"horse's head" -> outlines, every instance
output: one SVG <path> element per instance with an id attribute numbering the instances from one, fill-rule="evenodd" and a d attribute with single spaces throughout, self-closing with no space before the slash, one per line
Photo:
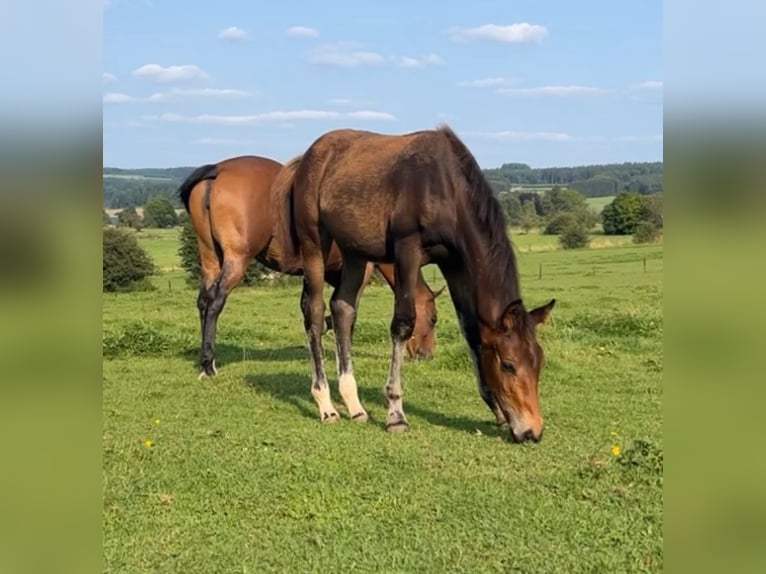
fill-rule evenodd
<path id="1" fill-rule="evenodd" d="M 545 322 L 555 303 L 555 298 L 545 305 L 528 312 L 520 300 L 512 302 L 504 311 L 495 325 L 489 326 L 480 321 L 480 343 L 478 357 L 479 375 L 498 408 L 504 416 L 509 426 L 511 438 L 514 442 L 532 441 L 537 442 L 542 438 L 543 421 L 540 411 L 538 396 L 538 380 L 543 361 L 543 352 L 536 338 L 536 325 Z"/>
<path id="2" fill-rule="evenodd" d="M 412 335 L 406 345 L 406 350 L 409 357 L 416 359 L 431 359 L 435 348 L 435 326 L 437 322 L 437 313 L 435 299 L 444 291 L 444 287 L 435 292 L 430 292 L 416 291 L 415 303 L 416 319 Z"/>

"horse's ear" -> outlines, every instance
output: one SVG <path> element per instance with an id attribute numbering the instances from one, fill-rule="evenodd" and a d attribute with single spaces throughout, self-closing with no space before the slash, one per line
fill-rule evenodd
<path id="1" fill-rule="evenodd" d="M 545 305 L 532 310 L 530 313 L 531 316 L 536 325 L 546 322 L 548 317 L 556 302 L 553 298 L 550 302 Z"/>
<path id="2" fill-rule="evenodd" d="M 503 313 L 500 319 L 500 328 L 504 333 L 509 333 L 513 330 L 514 326 L 522 320 L 523 306 L 522 301 L 518 299 L 509 304 Z"/>
<path id="3" fill-rule="evenodd" d="M 431 298 L 434 300 L 440 295 L 442 294 L 446 287 L 446 285 L 444 286 L 432 294 Z"/>

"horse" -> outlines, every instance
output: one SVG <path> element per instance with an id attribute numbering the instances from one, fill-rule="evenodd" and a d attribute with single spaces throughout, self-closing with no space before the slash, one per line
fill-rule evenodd
<path id="1" fill-rule="evenodd" d="M 333 405 L 323 363 L 321 342 L 324 311 L 322 279 L 331 245 L 337 245 L 344 262 L 341 280 L 330 300 L 337 350 L 337 368 L 341 395 L 352 419 L 367 420 L 367 413 L 358 398 L 352 363 L 351 340 L 366 262 L 393 263 L 396 277 L 394 311 L 390 326 L 392 346 L 390 365 L 384 391 L 387 406 L 386 431 L 404 432 L 409 425 L 403 409 L 401 377 L 403 350 L 415 323 L 414 295 L 420 266 L 435 262 L 445 277 L 461 330 L 472 357 L 479 393 L 502 430 L 507 426 L 512 442 L 539 441 L 544 431 L 538 396 L 538 384 L 544 353 L 537 340 L 537 325 L 546 322 L 556 300 L 528 311 L 521 298 L 519 275 L 503 212 L 474 156 L 447 124 L 436 129 L 393 135 L 350 129 L 330 130 L 315 140 L 302 156 L 293 178 L 276 232 L 283 237 L 283 257 L 301 259 L 304 271 L 304 288 L 300 301 L 310 354 L 312 395 L 318 408 L 321 421 L 332 422 L 341 418 Z"/>
<path id="2" fill-rule="evenodd" d="M 216 375 L 214 348 L 218 318 L 231 291 L 240 281 L 254 257 L 272 270 L 298 275 L 302 273 L 300 262 L 288 270 L 283 267 L 281 240 L 275 233 L 273 205 L 283 205 L 283 200 L 274 198 L 271 188 L 280 176 L 290 180 L 297 165 L 297 157 L 285 165 L 271 159 L 257 156 L 238 156 L 212 164 L 206 164 L 194 170 L 180 186 L 178 193 L 189 216 L 196 235 L 201 265 L 201 279 L 197 302 L 200 320 L 201 338 L 200 355 L 201 377 Z M 415 303 L 417 310 L 416 327 L 407 345 L 408 356 L 415 359 L 430 359 L 434 354 L 437 316 L 435 300 L 445 288 L 433 292 L 420 274 L 417 280 Z M 331 248 L 325 278 L 332 287 L 339 284 L 342 261 L 338 248 Z M 393 265 L 379 264 L 377 268 L 393 290 L 395 285 Z M 369 279 L 375 267 L 369 263 L 365 272 L 365 282 Z M 333 328 L 328 320 L 326 328 Z"/>

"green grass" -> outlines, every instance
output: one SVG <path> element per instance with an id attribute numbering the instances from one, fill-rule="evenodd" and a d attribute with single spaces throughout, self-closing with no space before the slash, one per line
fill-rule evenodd
<path id="1" fill-rule="evenodd" d="M 518 252 L 528 252 L 557 250 L 561 249 L 559 243 L 559 239 L 557 235 L 545 235 L 541 233 L 542 229 L 533 229 L 527 235 L 519 228 L 512 228 L 511 232 L 512 242 Z M 599 249 L 609 247 L 626 247 L 632 245 L 632 236 L 628 235 L 604 235 L 603 232 L 596 228 L 590 235 L 591 240 L 590 249 Z"/>
<path id="2" fill-rule="evenodd" d="M 361 397 L 372 418 L 364 426 L 345 419 L 333 426 L 321 426 L 309 390 L 309 366 L 296 287 L 236 288 L 219 320 L 217 378 L 197 381 L 198 324 L 194 289 L 166 286 L 165 275 L 158 278 L 159 291 L 104 296 L 103 440 L 104 462 L 104 549 L 107 572 L 581 572 L 662 571 L 662 274 L 663 246 L 633 246 L 612 248 L 518 253 L 524 298 L 529 306 L 558 298 L 551 321 L 538 334 L 547 356 L 539 390 L 546 431 L 538 445 L 510 445 L 493 427 L 492 416 L 477 394 L 468 354 L 447 295 L 440 299 L 436 357 L 430 362 L 404 364 L 404 403 L 411 427 L 403 436 L 385 433 L 382 393 L 390 351 L 388 332 L 393 300 L 389 288 L 369 285 L 362 298 L 355 336 L 355 366 Z M 333 336 L 323 338 L 336 402 Z M 170 250 L 161 240 L 147 239 L 146 246 L 160 258 Z M 436 288 L 444 283 L 431 266 L 424 273 Z"/>

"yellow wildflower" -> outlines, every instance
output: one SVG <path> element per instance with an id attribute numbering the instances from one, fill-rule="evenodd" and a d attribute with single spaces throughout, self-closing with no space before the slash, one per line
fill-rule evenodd
<path id="1" fill-rule="evenodd" d="M 617 436 L 618 432 L 617 434 L 617 431 L 612 430 L 614 431 L 610 431 L 610 435 L 613 436 Z"/>
<path id="2" fill-rule="evenodd" d="M 143 445 L 148 448 L 152 447 L 154 443 L 153 442 L 151 439 L 146 439 L 143 441 Z"/>
<path id="3" fill-rule="evenodd" d="M 620 446 L 615 444 L 611 448 L 611 454 L 614 456 L 619 456 L 621 451 Z"/>
<path id="4" fill-rule="evenodd" d="M 160 420 L 161 419 L 157 418 L 155 420 L 154 418 L 154 423 L 156 424 L 160 424 Z"/>

